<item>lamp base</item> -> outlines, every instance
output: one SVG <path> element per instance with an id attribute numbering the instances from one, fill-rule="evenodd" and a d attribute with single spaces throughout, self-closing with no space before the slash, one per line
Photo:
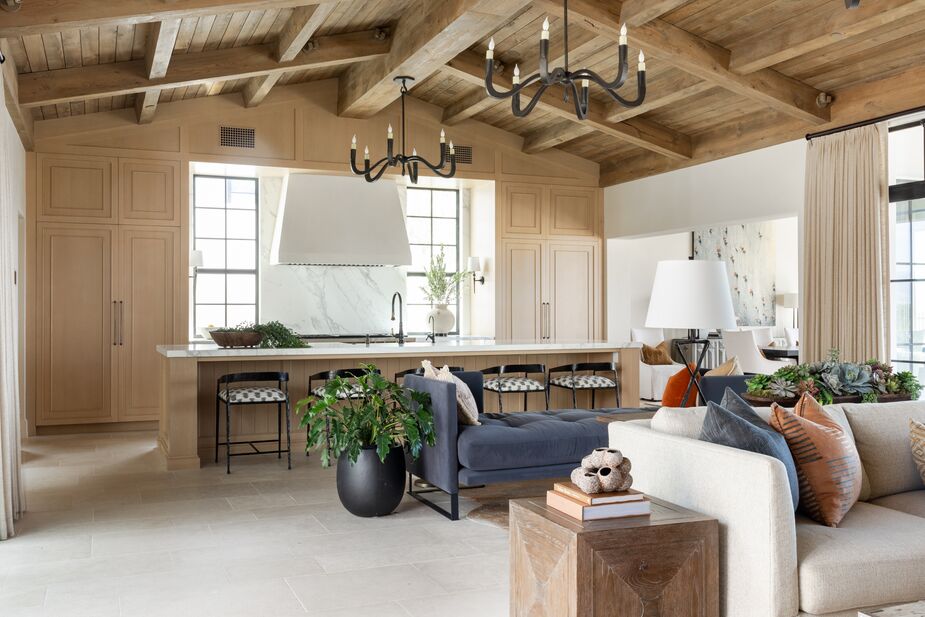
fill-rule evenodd
<path id="1" fill-rule="evenodd" d="M 674 342 L 675 349 L 680 357 L 684 360 L 684 364 L 690 376 L 690 379 L 681 402 L 681 407 L 686 407 L 692 388 L 696 388 L 697 392 L 701 399 L 705 400 L 699 384 L 698 377 L 705 358 L 710 345 L 710 339 L 699 339 L 692 336 L 686 339 L 675 339 Z M 691 369 L 690 363 L 682 348 L 682 345 L 690 345 L 693 349 L 697 344 L 702 344 L 703 348 L 698 356 L 694 369 Z"/>

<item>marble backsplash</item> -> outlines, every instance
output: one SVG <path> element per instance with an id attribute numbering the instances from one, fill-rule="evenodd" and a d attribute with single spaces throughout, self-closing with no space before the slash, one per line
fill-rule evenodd
<path id="1" fill-rule="evenodd" d="M 283 180 L 277 177 L 262 177 L 260 181 L 260 255 L 259 276 L 261 321 L 278 320 L 302 334 L 357 334 L 389 332 L 393 324 L 390 320 L 390 300 L 396 290 L 406 295 L 406 276 L 402 267 L 323 266 L 270 265 L 270 250 L 278 212 Z"/>

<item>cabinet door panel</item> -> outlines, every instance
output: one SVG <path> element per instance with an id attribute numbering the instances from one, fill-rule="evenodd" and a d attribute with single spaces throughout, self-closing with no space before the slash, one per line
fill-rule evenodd
<path id="1" fill-rule="evenodd" d="M 38 156 L 38 193 L 39 219 L 46 220 L 104 223 L 117 221 L 113 203 L 116 179 L 114 172 L 115 159 L 101 157 L 40 154 Z"/>
<path id="2" fill-rule="evenodd" d="M 544 233 L 543 227 L 544 209 L 544 191 L 542 187 L 532 185 L 504 183 L 502 190 L 502 202 L 501 206 L 503 234 L 517 234 L 540 235 Z"/>
<path id="3" fill-rule="evenodd" d="M 117 325 L 114 319 L 112 281 L 114 228 L 107 226 L 40 224 L 37 233 L 38 240 L 37 265 L 39 286 L 37 293 L 39 307 L 38 350 L 37 425 L 103 422 L 115 420 L 113 367 Z"/>
<path id="4" fill-rule="evenodd" d="M 175 161 L 162 161 L 127 159 L 120 159 L 120 221 L 138 224 L 149 224 L 179 226 L 179 163 Z"/>
<path id="5" fill-rule="evenodd" d="M 597 218 L 597 189 L 553 187 L 550 189 L 549 220 L 549 236 L 595 236 L 595 222 Z"/>
<path id="6" fill-rule="evenodd" d="M 564 341 L 573 340 L 593 340 L 596 336 L 597 328 L 596 323 L 598 288 L 597 243 L 564 243 L 550 242 L 548 250 L 548 263 L 549 289 L 547 297 L 550 304 L 550 338 Z"/>
<path id="7" fill-rule="evenodd" d="M 160 381 L 160 357 L 155 349 L 157 345 L 172 343 L 174 324 L 175 267 L 175 248 L 178 242 L 178 232 L 170 230 L 124 229 L 120 232 L 121 300 L 122 333 L 119 346 L 120 370 L 119 420 L 157 420 L 162 393 Z"/>
<path id="8" fill-rule="evenodd" d="M 543 242 L 515 241 L 503 241 L 504 272 L 502 293 L 503 301 L 503 322 L 505 329 L 505 335 L 508 339 L 522 341 L 540 340 L 543 332 L 542 316 Z"/>

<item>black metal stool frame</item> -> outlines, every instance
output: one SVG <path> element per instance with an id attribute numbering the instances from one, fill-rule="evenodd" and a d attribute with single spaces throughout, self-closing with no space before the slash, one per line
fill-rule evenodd
<path id="1" fill-rule="evenodd" d="M 547 390 L 553 387 L 558 387 L 570 389 L 572 393 L 573 407 L 577 409 L 577 392 L 579 388 L 575 387 L 576 372 L 582 372 L 589 371 L 594 375 L 600 372 L 609 372 L 613 374 L 614 389 L 616 397 L 616 407 L 620 408 L 620 384 L 616 364 L 605 362 L 595 362 L 593 363 L 579 363 L 568 365 L 564 365 L 550 369 L 547 380 Z M 572 381 L 572 388 L 552 383 L 553 373 L 571 373 Z M 582 388 L 581 389 L 591 389 L 591 408 L 594 409 L 595 405 L 595 396 L 596 390 L 604 388 Z"/>
<path id="2" fill-rule="evenodd" d="M 283 452 L 287 453 L 287 467 L 291 470 L 291 424 L 290 420 L 291 408 L 288 390 L 289 376 L 287 372 L 253 372 L 222 375 L 217 381 L 216 397 L 215 444 L 215 462 L 218 463 L 218 452 L 221 445 L 226 446 L 226 473 L 230 474 L 230 457 L 277 453 L 280 460 Z M 281 446 L 282 442 L 282 413 L 283 401 L 276 402 L 278 419 L 278 439 L 231 442 L 231 405 L 264 405 L 272 403 L 265 401 L 240 402 L 230 403 L 229 384 L 245 382 L 267 382 L 276 381 L 280 390 L 285 394 L 285 409 L 287 448 L 283 450 Z M 225 388 L 225 406 L 226 428 L 225 434 L 226 440 L 223 444 L 219 442 L 220 406 L 222 400 L 220 396 L 223 384 Z M 249 445 L 253 452 L 231 453 L 231 445 Z M 277 450 L 262 451 L 254 444 L 263 443 L 272 443 L 277 442 Z"/>
<path id="3" fill-rule="evenodd" d="M 322 371 L 314 374 L 309 377 L 308 386 L 308 391 L 307 398 L 315 397 L 313 384 L 316 380 L 326 382 L 336 378 L 359 378 L 367 373 L 366 369 L 360 368 L 344 368 L 342 369 L 333 369 L 326 371 Z M 382 374 L 378 368 L 373 370 L 375 374 Z M 306 448 L 306 456 L 310 456 L 309 448 Z M 309 428 L 306 428 L 306 434 L 308 435 Z"/>
<path id="4" fill-rule="evenodd" d="M 497 375 L 500 380 L 504 374 L 514 374 L 523 373 L 523 378 L 529 378 L 529 374 L 542 374 L 545 382 L 547 377 L 546 372 L 546 366 L 543 364 L 514 364 L 512 365 L 503 365 L 487 368 L 481 371 L 483 375 Z M 545 395 L 545 400 L 546 410 L 549 410 L 549 389 L 548 382 L 543 384 L 543 391 Z M 498 394 L 499 412 L 503 412 L 503 394 L 499 384 Z M 524 411 L 527 411 L 528 399 L 528 394 L 541 391 L 540 390 L 534 391 L 524 391 Z M 506 394 L 515 394 L 518 392 L 514 391 Z"/>

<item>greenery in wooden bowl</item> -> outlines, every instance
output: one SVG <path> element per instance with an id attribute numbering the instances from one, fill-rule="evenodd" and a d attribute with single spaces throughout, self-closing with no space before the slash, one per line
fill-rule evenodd
<path id="1" fill-rule="evenodd" d="M 272 321 L 262 324 L 243 323 L 231 328 L 217 328 L 210 331 L 214 333 L 230 333 L 255 332 L 263 336 L 258 345 L 262 348 L 304 348 L 309 346 L 291 329 L 278 321 Z"/>

